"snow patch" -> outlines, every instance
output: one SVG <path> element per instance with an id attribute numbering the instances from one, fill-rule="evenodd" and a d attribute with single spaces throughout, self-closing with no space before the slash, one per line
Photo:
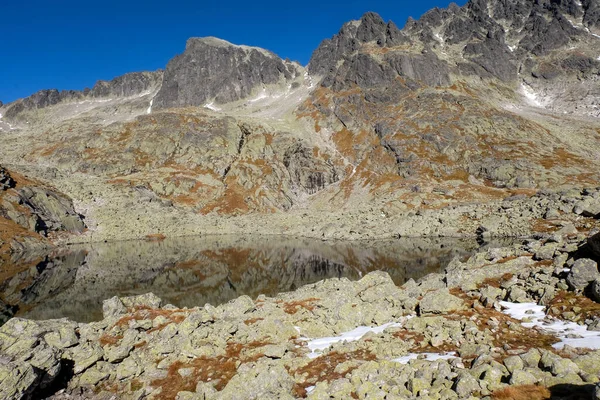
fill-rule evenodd
<path id="1" fill-rule="evenodd" d="M 152 108 L 154 99 L 155 98 L 151 99 L 149 106 L 147 110 L 147 114 L 150 114 L 152 112 Z"/>
<path id="2" fill-rule="evenodd" d="M 315 358 L 320 356 L 322 351 L 328 348 L 332 345 L 341 342 L 351 342 L 359 340 L 366 334 L 371 332 L 377 334 L 381 333 L 388 328 L 401 327 L 402 323 L 391 322 L 375 327 L 360 326 L 351 331 L 343 333 L 341 335 L 334 337 L 327 337 L 311 340 L 306 343 L 311 352 L 307 356 L 310 358 Z"/>
<path id="3" fill-rule="evenodd" d="M 529 104 L 534 106 L 537 107 L 543 107 L 543 105 L 536 94 L 530 86 L 522 82 L 521 86 L 521 90 L 526 99 Z"/>
<path id="4" fill-rule="evenodd" d="M 222 110 L 221 109 L 215 106 L 214 107 L 214 102 L 212 102 L 204 105 L 203 107 L 217 112 Z"/>
<path id="5" fill-rule="evenodd" d="M 265 89 L 263 89 L 261 93 L 256 97 L 252 99 L 248 100 L 248 102 L 253 103 L 269 97 L 267 94 Z"/>
<path id="6" fill-rule="evenodd" d="M 424 357 L 424 359 L 428 361 L 445 360 L 457 358 L 456 352 L 448 352 L 444 353 L 410 353 L 407 355 L 391 360 L 402 364 L 406 364 L 410 361 L 416 359 L 420 357 Z"/>
<path id="7" fill-rule="evenodd" d="M 537 305 L 536 303 L 514 303 L 503 301 L 499 304 L 504 308 L 503 312 L 508 315 L 516 319 L 521 320 L 524 327 L 533 328 L 539 328 L 549 333 L 556 335 L 560 342 L 553 345 L 554 348 L 560 349 L 567 345 L 572 347 L 581 348 L 600 349 L 600 332 L 590 331 L 583 325 L 579 325 L 573 322 L 569 322 L 563 321 L 547 316 L 544 311 L 545 307 Z"/>

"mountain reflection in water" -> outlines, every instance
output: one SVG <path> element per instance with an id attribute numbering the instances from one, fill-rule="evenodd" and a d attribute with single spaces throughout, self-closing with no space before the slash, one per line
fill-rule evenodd
<path id="1" fill-rule="evenodd" d="M 216 236 L 170 239 L 159 242 L 135 241 L 96 244 L 70 247 L 67 255 L 46 259 L 0 283 L 0 299 L 4 306 L 4 319 L 13 315 L 35 319 L 68 318 L 76 321 L 87 322 L 102 319 L 102 301 L 113 296 L 128 296 L 153 292 L 166 302 L 181 307 L 202 306 L 207 303 L 219 305 L 244 294 L 256 299 L 259 294 L 273 295 L 328 278 L 345 278 L 356 280 L 374 270 L 385 270 L 399 286 L 410 278 L 417 279 L 429 273 L 441 271 L 453 257 L 465 257 L 482 247 L 474 240 L 442 239 L 433 238 L 423 239 L 404 238 L 392 240 L 337 242 L 326 242 L 312 239 L 281 237 Z"/>

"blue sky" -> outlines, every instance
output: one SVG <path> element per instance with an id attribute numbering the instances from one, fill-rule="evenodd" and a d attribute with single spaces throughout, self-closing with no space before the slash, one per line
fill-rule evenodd
<path id="1" fill-rule="evenodd" d="M 367 11 L 376 11 L 386 20 L 392 20 L 402 28 L 409 16 L 417 18 L 432 7 L 446 7 L 451 2 L 440 0 L 404 1 L 377 0 L 365 1 L 348 0 L 305 2 L 301 1 L 245 0 L 213 1 L 209 2 L 185 0 L 104 0 L 72 1 L 22 0 L 4 2 L 0 9 L 0 101 L 9 102 L 47 88 L 80 90 L 92 86 L 99 79 L 108 80 L 128 72 L 159 69 L 165 67 L 169 59 L 182 52 L 189 37 L 216 36 L 234 43 L 264 47 L 284 58 L 288 57 L 306 65 L 312 52 L 322 40 L 336 34 L 343 23 L 358 18 Z"/>

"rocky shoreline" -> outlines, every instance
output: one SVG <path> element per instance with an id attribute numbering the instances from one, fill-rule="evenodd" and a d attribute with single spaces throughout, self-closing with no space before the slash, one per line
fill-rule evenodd
<path id="1" fill-rule="evenodd" d="M 465 262 L 454 259 L 442 274 L 430 274 L 417 282 L 411 280 L 399 288 L 385 272 L 372 272 L 355 283 L 345 279 L 329 279 L 269 298 L 261 295 L 254 300 L 244 295 L 224 305 L 177 309 L 152 294 L 104 301 L 102 321 L 84 324 L 65 320 L 35 321 L 13 318 L 0 328 L 0 390 L 2 398 L 104 399 L 115 398 L 148 399 L 335 398 L 423 398 L 435 399 L 470 398 L 597 398 L 600 394 L 600 290 L 600 274 L 596 263 L 600 256 L 600 236 L 595 228 L 590 234 L 550 235 L 509 247 L 490 249 L 475 255 Z"/>

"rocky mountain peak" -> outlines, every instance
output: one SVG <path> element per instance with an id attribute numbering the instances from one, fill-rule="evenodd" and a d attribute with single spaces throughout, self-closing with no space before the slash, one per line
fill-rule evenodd
<path id="1" fill-rule="evenodd" d="M 177 56 L 169 62 L 166 69 L 162 86 L 154 101 L 154 107 L 159 108 L 190 106 L 200 106 L 210 103 L 227 103 L 247 97 L 258 87 L 292 80 L 301 73 L 301 67 L 297 64 L 283 60 L 270 51 L 254 47 L 234 45 L 224 40 L 212 37 L 205 38 L 192 38 L 187 41 L 186 48 L 183 54 Z"/>
<path id="2" fill-rule="evenodd" d="M 380 47 L 400 45 L 408 42 L 408 38 L 400 31 L 394 22 L 390 21 L 386 23 L 377 13 L 369 12 L 362 16 L 361 20 L 351 21 L 343 25 L 339 32 L 333 38 L 324 40 L 315 51 L 312 56 L 308 66 L 309 73 L 319 76 L 327 75 L 337 63 L 341 59 L 352 54 L 358 50 L 362 44 L 372 42 L 376 43 Z"/>

